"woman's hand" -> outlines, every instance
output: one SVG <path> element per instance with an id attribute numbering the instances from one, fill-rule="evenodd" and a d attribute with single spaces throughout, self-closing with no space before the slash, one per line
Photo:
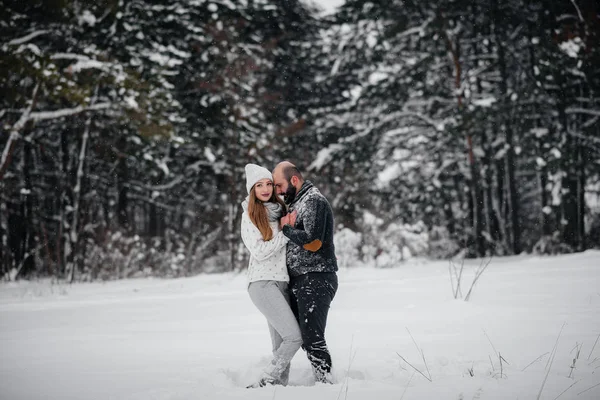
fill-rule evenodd
<path id="1" fill-rule="evenodd" d="M 288 224 L 293 227 L 294 227 L 296 220 L 297 215 L 297 211 L 293 211 L 293 212 L 288 214 L 280 219 L 280 228 L 282 229 L 284 225 Z"/>
<path id="2" fill-rule="evenodd" d="M 279 224 L 280 229 L 282 229 L 284 225 L 289 224 L 289 214 L 286 215 L 280 219 Z"/>
<path id="3" fill-rule="evenodd" d="M 293 212 L 287 215 L 289 220 L 288 224 L 289 223 L 292 227 L 295 227 L 296 220 L 297 216 L 297 212 L 295 209 Z"/>

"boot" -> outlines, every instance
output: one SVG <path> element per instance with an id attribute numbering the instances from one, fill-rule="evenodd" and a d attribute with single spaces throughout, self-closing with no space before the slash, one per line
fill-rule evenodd
<path id="1" fill-rule="evenodd" d="M 315 378 L 315 382 L 320 383 L 329 384 L 333 384 L 333 378 L 330 372 L 323 370 L 319 368 L 314 368 L 313 366 L 313 371 Z"/>
<path id="2" fill-rule="evenodd" d="M 283 386 L 287 386 L 289 382 L 289 378 L 290 368 L 291 364 L 288 364 L 284 371 L 282 373 L 280 379 L 280 381 Z"/>
<path id="3" fill-rule="evenodd" d="M 257 382 L 247 386 L 246 388 L 255 388 L 264 387 L 270 385 L 274 385 L 278 384 L 278 382 L 271 378 L 262 378 Z"/>

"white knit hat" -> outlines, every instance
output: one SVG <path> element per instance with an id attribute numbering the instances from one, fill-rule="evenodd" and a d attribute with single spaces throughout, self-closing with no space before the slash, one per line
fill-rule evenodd
<path id="1" fill-rule="evenodd" d="M 265 168 L 255 164 L 250 163 L 245 165 L 246 181 L 246 187 L 249 194 L 254 185 L 259 181 L 263 179 L 268 179 L 272 181 L 273 180 L 271 172 Z"/>

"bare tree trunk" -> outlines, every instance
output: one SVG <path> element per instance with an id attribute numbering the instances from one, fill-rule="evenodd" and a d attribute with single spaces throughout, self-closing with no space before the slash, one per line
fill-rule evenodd
<path id="1" fill-rule="evenodd" d="M 67 220 L 67 208 L 72 204 L 71 199 L 71 195 L 69 191 L 70 183 L 69 177 L 70 159 L 69 154 L 70 150 L 66 131 L 60 131 L 60 145 L 59 156 L 60 174 L 57 188 L 59 189 L 57 194 L 59 199 L 60 207 L 59 217 L 60 223 L 56 240 L 57 256 L 57 268 L 56 270 L 57 278 L 63 278 L 66 271 L 66 260 L 70 253 L 70 244 L 66 233 L 69 228 L 69 223 Z"/>
<path id="2" fill-rule="evenodd" d="M 15 144 L 20 135 L 20 131 L 24 128 L 29 119 L 36 102 L 40 84 L 38 83 L 34 88 L 30 103 L 17 122 L 12 126 L 10 135 L 4 150 L 0 159 L 0 181 L 2 181 L 10 163 Z"/>
<path id="3" fill-rule="evenodd" d="M 76 269 L 79 264 L 79 258 L 81 250 L 79 247 L 79 209 L 81 196 L 83 173 L 88 141 L 89 140 L 92 120 L 92 116 L 90 114 L 86 121 L 80 149 L 75 186 L 73 190 L 73 201 L 72 220 L 70 226 L 69 240 L 71 244 L 70 248 L 71 252 L 70 259 L 67 264 L 67 270 L 69 274 L 68 280 L 71 284 L 74 279 Z M 93 105 L 97 99 L 98 87 L 96 87 L 94 96 L 91 103 Z"/>
<path id="4" fill-rule="evenodd" d="M 507 120 L 503 118 L 504 131 L 507 150 L 505 159 L 506 181 L 509 220 L 510 222 L 510 239 L 509 243 L 511 251 L 515 254 L 521 253 L 521 227 L 519 221 L 519 201 L 516 186 L 514 141 L 512 128 Z M 505 32 L 501 31 L 502 19 L 499 8 L 498 0 L 493 0 L 492 7 L 492 13 L 494 20 L 494 34 L 498 51 L 498 60 L 501 78 L 500 83 L 500 89 L 502 96 L 503 115 L 507 114 L 509 105 L 508 98 L 508 81 L 505 52 L 505 45 L 504 41 L 506 37 Z"/>
<path id="5" fill-rule="evenodd" d="M 46 226 L 43 220 L 40 220 L 40 231 L 42 238 L 42 246 L 45 251 L 45 263 L 44 274 L 49 274 L 51 270 L 52 261 L 52 257 L 51 257 L 47 231 Z"/>
<path id="6" fill-rule="evenodd" d="M 128 177 L 127 161 L 125 157 L 119 159 L 117 169 L 117 219 L 120 227 L 128 231 L 131 229 L 128 212 L 128 189 L 127 185 Z"/>
<path id="7" fill-rule="evenodd" d="M 547 188 L 548 180 L 548 171 L 545 164 L 538 165 L 538 180 L 540 188 L 540 212 L 539 216 L 540 228 L 539 236 L 547 236 L 551 234 L 551 229 L 548 214 L 548 209 L 549 205 Z M 529 50 L 530 72 L 532 76 L 535 76 L 536 57 L 534 47 L 531 43 L 533 43 L 534 31 L 533 22 L 529 22 L 527 26 L 528 42 L 530 43 Z M 542 138 L 537 140 L 537 147 L 538 155 L 545 163 L 544 152 L 544 139 Z M 539 115 L 542 114 L 537 103 L 534 106 L 535 113 Z M 538 119 L 537 127 L 542 126 L 540 121 Z"/>
<path id="8" fill-rule="evenodd" d="M 234 156 L 230 163 L 231 167 L 227 181 L 229 185 L 230 192 L 228 210 L 228 229 L 227 231 L 228 239 L 231 270 L 234 271 L 238 269 L 238 248 L 237 246 L 239 242 L 238 231 L 239 223 L 241 215 L 240 211 L 241 195 L 238 190 L 239 180 L 237 173 L 238 160 L 239 156 Z M 238 155 L 241 153 L 240 134 L 233 131 L 232 134 L 234 143 L 236 143 L 235 154 Z"/>
<path id="9" fill-rule="evenodd" d="M 79 157 L 79 163 L 76 178 L 76 183 L 73 191 L 74 197 L 74 201 L 72 215 L 72 221 L 70 225 L 70 230 L 69 237 L 71 244 L 71 261 L 67 263 L 67 270 L 69 274 L 68 281 L 73 282 L 75 274 L 75 270 L 78 264 L 78 257 L 80 249 L 78 248 L 79 240 L 78 224 L 79 220 L 79 208 L 81 196 L 81 189 L 83 174 L 83 167 L 85 160 L 88 140 L 89 138 L 91 122 L 91 116 L 86 120 L 85 129 L 82 140 Z"/>
<path id="10" fill-rule="evenodd" d="M 540 166 L 538 172 L 540 188 L 541 214 L 540 212 L 541 235 L 546 236 L 551 234 L 550 226 L 547 213 L 548 201 L 547 185 L 548 181 L 547 174 L 547 170 L 545 166 Z"/>
<path id="11" fill-rule="evenodd" d="M 482 226 L 483 222 L 482 208 L 483 206 L 483 194 L 480 182 L 478 170 L 474 153 L 471 133 L 467 132 L 466 139 L 467 143 L 468 157 L 470 176 L 468 180 L 470 192 L 470 197 L 468 201 L 469 207 L 469 212 L 476 254 L 481 257 L 485 254 L 485 250 Z M 446 41 L 448 51 L 454 65 L 454 86 L 457 98 L 458 112 L 461 113 L 463 109 L 463 100 L 461 91 L 462 69 L 460 58 L 460 40 L 458 37 L 452 40 L 445 28 L 445 23 L 442 28 Z"/>
<path id="12" fill-rule="evenodd" d="M 493 189 L 494 184 L 493 179 L 493 160 L 492 149 L 487 146 L 483 162 L 485 164 L 483 174 L 484 172 L 484 212 L 486 220 L 486 226 L 489 236 L 497 243 L 501 238 L 500 225 L 495 206 L 494 208 Z M 488 143 L 487 136 L 484 131 L 482 139 L 483 143 Z"/>
<path id="13" fill-rule="evenodd" d="M 585 249 L 585 185 L 586 181 L 585 168 L 585 160 L 583 147 L 580 143 L 577 148 L 577 163 L 576 167 L 577 179 L 577 212 L 578 216 L 577 221 L 577 225 L 579 248 L 580 251 Z"/>
<path id="14" fill-rule="evenodd" d="M 578 156 L 577 152 L 578 144 L 571 136 L 568 131 L 569 130 L 568 121 L 566 113 L 566 104 L 560 100 L 557 105 L 559 117 L 562 125 L 561 131 L 562 139 L 564 144 L 563 153 L 561 160 L 561 166 L 563 171 L 561 196 L 562 194 L 561 206 L 562 216 L 561 221 L 563 241 L 569 245 L 574 249 L 578 249 L 580 246 L 579 228 L 578 191 L 579 180 L 577 174 L 577 162 Z"/>
<path id="15" fill-rule="evenodd" d="M 8 249 L 8 225 L 7 216 L 8 212 L 6 204 L 4 197 L 0 194 L 0 272 L 3 276 L 10 270 L 9 266 Z M 0 193 L 3 193 L 4 193 L 3 182 L 4 181 L 0 181 Z"/>
<path id="16" fill-rule="evenodd" d="M 13 279 L 17 279 L 19 275 L 28 273 L 35 270 L 34 244 L 33 221 L 33 192 L 31 178 L 31 172 L 34 168 L 32 164 L 32 146 L 30 142 L 26 140 L 23 147 L 23 166 L 24 188 L 21 193 L 23 199 L 22 206 L 22 213 L 21 218 L 23 225 L 23 234 L 20 247 L 22 252 L 19 256 L 21 265 Z"/>
<path id="17" fill-rule="evenodd" d="M 440 198 L 442 202 L 442 207 L 447 229 L 450 235 L 454 235 L 456 230 L 456 222 L 454 214 L 452 208 L 452 199 L 448 194 L 449 190 L 443 186 L 442 186 L 439 191 Z M 445 176 L 440 176 L 440 182 L 447 182 L 452 179 Z M 441 166 L 442 160 L 439 156 L 437 161 Z"/>
<path id="18" fill-rule="evenodd" d="M 231 203 L 229 204 L 228 211 L 228 226 L 229 246 L 230 260 L 231 266 L 231 270 L 234 271 L 237 269 L 236 254 L 236 240 L 234 232 L 235 206 L 232 199 Z"/>

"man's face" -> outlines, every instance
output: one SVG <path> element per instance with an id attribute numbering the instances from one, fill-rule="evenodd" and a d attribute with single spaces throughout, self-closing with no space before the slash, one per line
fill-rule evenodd
<path id="1" fill-rule="evenodd" d="M 294 200 L 296 193 L 296 188 L 292 185 L 291 181 L 288 181 L 280 170 L 273 171 L 273 178 L 276 192 L 278 196 L 283 196 L 284 202 L 289 205 Z"/>

